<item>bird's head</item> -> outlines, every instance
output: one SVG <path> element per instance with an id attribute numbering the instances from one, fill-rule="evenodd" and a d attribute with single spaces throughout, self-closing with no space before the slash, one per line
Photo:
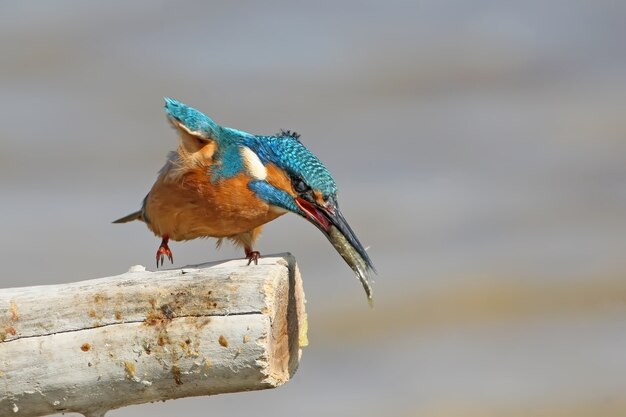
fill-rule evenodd
<path id="1" fill-rule="evenodd" d="M 316 156 L 311 153 L 300 141 L 298 133 L 282 130 L 279 134 L 272 136 L 256 136 L 254 140 L 247 141 L 248 149 L 243 152 L 244 165 L 253 176 L 255 171 L 262 175 L 249 183 L 249 187 L 261 198 L 275 206 L 299 215 L 313 224 L 322 232 L 357 275 L 363 284 L 369 299 L 371 300 L 370 274 L 375 270 L 369 256 L 339 209 L 337 198 L 337 186 L 329 171 Z"/>
<path id="2" fill-rule="evenodd" d="M 303 145 L 295 132 L 283 131 L 276 135 L 264 136 L 254 135 L 234 129 L 220 126 L 200 112 L 177 101 L 166 98 L 166 111 L 171 122 L 180 131 L 183 151 L 211 161 L 212 170 L 211 175 L 215 178 L 233 177 L 244 172 L 249 179 L 247 186 L 257 197 L 270 205 L 275 211 L 294 213 L 306 219 L 317 227 L 328 239 L 361 280 L 368 296 L 371 301 L 370 275 L 374 268 L 367 253 L 339 209 L 337 198 L 337 186 L 331 174 L 318 158 Z"/>

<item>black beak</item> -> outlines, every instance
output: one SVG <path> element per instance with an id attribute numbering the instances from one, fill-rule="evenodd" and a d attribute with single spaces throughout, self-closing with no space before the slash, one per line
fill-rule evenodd
<path id="1" fill-rule="evenodd" d="M 355 272 L 361 281 L 371 302 L 370 271 L 376 272 L 372 262 L 366 251 L 345 219 L 340 211 L 337 203 L 335 199 L 329 199 L 326 205 L 322 206 L 301 198 L 296 198 L 296 203 L 310 222 L 320 229 L 347 263 Z"/>

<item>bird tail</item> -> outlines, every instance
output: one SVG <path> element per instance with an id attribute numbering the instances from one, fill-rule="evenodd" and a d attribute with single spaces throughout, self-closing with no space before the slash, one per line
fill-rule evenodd
<path id="1" fill-rule="evenodd" d="M 136 220 L 144 221 L 143 217 L 142 212 L 143 211 L 139 210 L 121 218 L 114 221 L 112 222 L 116 224 L 122 223 L 125 223 Z"/>

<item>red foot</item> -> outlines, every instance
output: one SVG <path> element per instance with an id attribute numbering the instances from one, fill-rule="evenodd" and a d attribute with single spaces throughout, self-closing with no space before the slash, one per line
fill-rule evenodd
<path id="1" fill-rule="evenodd" d="M 254 251 L 250 249 L 245 249 L 246 257 L 248 260 L 248 265 L 250 265 L 253 261 L 255 265 L 258 265 L 258 259 L 259 259 L 261 255 L 259 251 Z"/>
<path id="2" fill-rule="evenodd" d="M 159 266 L 159 260 L 162 267 L 164 261 L 164 257 L 167 256 L 171 263 L 173 263 L 173 256 L 171 251 L 169 247 L 168 246 L 169 236 L 165 235 L 162 240 L 161 244 L 158 249 L 156 255 L 156 259 L 157 269 Z"/>

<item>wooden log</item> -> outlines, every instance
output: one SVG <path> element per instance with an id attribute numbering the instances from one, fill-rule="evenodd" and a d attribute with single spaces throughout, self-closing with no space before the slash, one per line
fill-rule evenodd
<path id="1" fill-rule="evenodd" d="M 122 275 L 67 284 L 6 289 L 0 290 L 0 416 L 37 416 L 63 412 L 77 412 L 89 416 L 102 416 L 109 410 L 127 405 L 192 396 L 272 388 L 284 384 L 295 373 L 306 338 L 307 325 L 301 278 L 294 258 L 288 253 L 275 257 L 261 258 L 258 265 L 247 266 L 247 261 L 239 260 L 154 272 L 137 267 Z"/>

